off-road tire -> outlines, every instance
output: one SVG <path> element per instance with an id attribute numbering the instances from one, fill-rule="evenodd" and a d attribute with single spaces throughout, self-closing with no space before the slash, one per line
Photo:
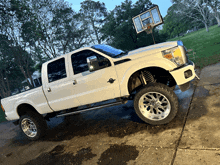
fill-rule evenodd
<path id="1" fill-rule="evenodd" d="M 157 125 L 166 124 L 170 122 L 176 115 L 179 107 L 178 99 L 176 95 L 171 88 L 163 84 L 159 83 L 151 83 L 139 90 L 135 96 L 134 101 L 134 108 L 137 114 L 143 121 L 152 125 Z M 169 114 L 165 118 L 158 120 L 152 120 L 147 117 L 144 116 L 140 109 L 141 108 L 139 105 L 139 100 L 144 97 L 145 94 L 151 93 L 155 92 L 158 93 L 166 97 L 170 104 L 170 110 Z M 146 111 L 150 111 L 148 110 L 146 109 Z"/>
<path id="2" fill-rule="evenodd" d="M 35 112 L 29 112 L 21 116 L 20 120 L 19 121 L 19 125 L 21 130 L 26 137 L 30 140 L 37 140 L 43 137 L 46 133 L 47 129 L 47 125 L 46 121 L 43 117 L 43 116 Z M 33 136 L 28 136 L 24 131 L 22 128 L 22 121 L 29 121 L 33 122 L 36 127 L 36 134 Z"/>

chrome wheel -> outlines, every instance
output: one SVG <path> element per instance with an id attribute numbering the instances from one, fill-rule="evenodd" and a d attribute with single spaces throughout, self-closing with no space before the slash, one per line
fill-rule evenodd
<path id="1" fill-rule="evenodd" d="M 31 120 L 27 118 L 24 118 L 21 122 L 21 127 L 23 132 L 29 137 L 35 137 L 37 134 L 37 128 L 34 122 Z"/>
<path id="2" fill-rule="evenodd" d="M 170 113 L 171 109 L 171 105 L 167 97 L 160 93 L 156 92 L 148 92 L 141 96 L 138 103 L 140 111 L 144 117 L 148 118 L 146 119 L 157 121 L 165 119 Z"/>

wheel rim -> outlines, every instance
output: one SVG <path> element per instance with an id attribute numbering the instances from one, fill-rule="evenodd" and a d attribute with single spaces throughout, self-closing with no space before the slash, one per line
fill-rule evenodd
<path id="1" fill-rule="evenodd" d="M 141 97 L 139 100 L 139 108 L 142 115 L 148 119 L 156 121 L 162 120 L 166 118 L 169 114 L 171 110 L 171 105 L 167 97 L 160 93 L 156 92 L 149 92 L 145 94 L 141 96 Z"/>
<path id="2" fill-rule="evenodd" d="M 27 118 L 24 118 L 21 123 L 21 127 L 24 133 L 29 137 L 35 137 L 37 134 L 37 128 L 33 121 Z"/>

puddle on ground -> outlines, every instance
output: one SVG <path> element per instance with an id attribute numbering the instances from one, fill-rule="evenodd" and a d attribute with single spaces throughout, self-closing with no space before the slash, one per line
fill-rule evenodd
<path id="1" fill-rule="evenodd" d="M 96 156 L 96 154 L 93 154 L 91 148 L 84 148 L 76 152 L 78 153 L 75 155 L 68 153 L 64 153 L 64 145 L 58 145 L 51 151 L 47 153 L 43 153 L 38 157 L 26 163 L 25 165 L 34 165 L 38 164 L 43 165 L 73 165 L 71 164 L 77 165 L 81 165 L 82 163 L 82 161 L 90 160 L 92 158 Z"/>
<path id="2" fill-rule="evenodd" d="M 174 91 L 176 95 L 177 95 L 179 100 L 186 98 L 188 98 L 192 96 L 193 94 L 193 93 L 195 86 L 191 84 L 190 83 L 190 88 L 187 90 L 183 92 L 178 88 Z"/>
<path id="3" fill-rule="evenodd" d="M 110 146 L 110 148 L 103 152 L 97 163 L 99 165 L 105 165 L 109 164 L 114 165 L 126 165 L 128 161 L 136 159 L 139 153 L 135 146 L 124 145 L 124 144 L 119 145 L 115 144 L 115 145 Z"/>

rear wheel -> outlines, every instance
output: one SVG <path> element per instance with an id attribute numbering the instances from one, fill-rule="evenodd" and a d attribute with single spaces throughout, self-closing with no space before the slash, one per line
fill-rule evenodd
<path id="1" fill-rule="evenodd" d="M 33 140 L 37 140 L 43 136 L 44 135 L 45 135 L 47 127 L 47 124 L 43 117 L 40 114 L 32 112 L 29 112 L 24 115 L 22 115 L 19 121 L 19 125 L 22 131 L 28 139 Z"/>
<path id="2" fill-rule="evenodd" d="M 163 84 L 157 83 L 151 83 L 145 87 L 140 90 L 135 96 L 134 101 L 134 107 L 137 114 L 141 119 L 147 123 L 154 125 L 165 124 L 169 122 L 176 116 L 178 109 L 178 99 L 172 89 L 167 86 Z"/>

